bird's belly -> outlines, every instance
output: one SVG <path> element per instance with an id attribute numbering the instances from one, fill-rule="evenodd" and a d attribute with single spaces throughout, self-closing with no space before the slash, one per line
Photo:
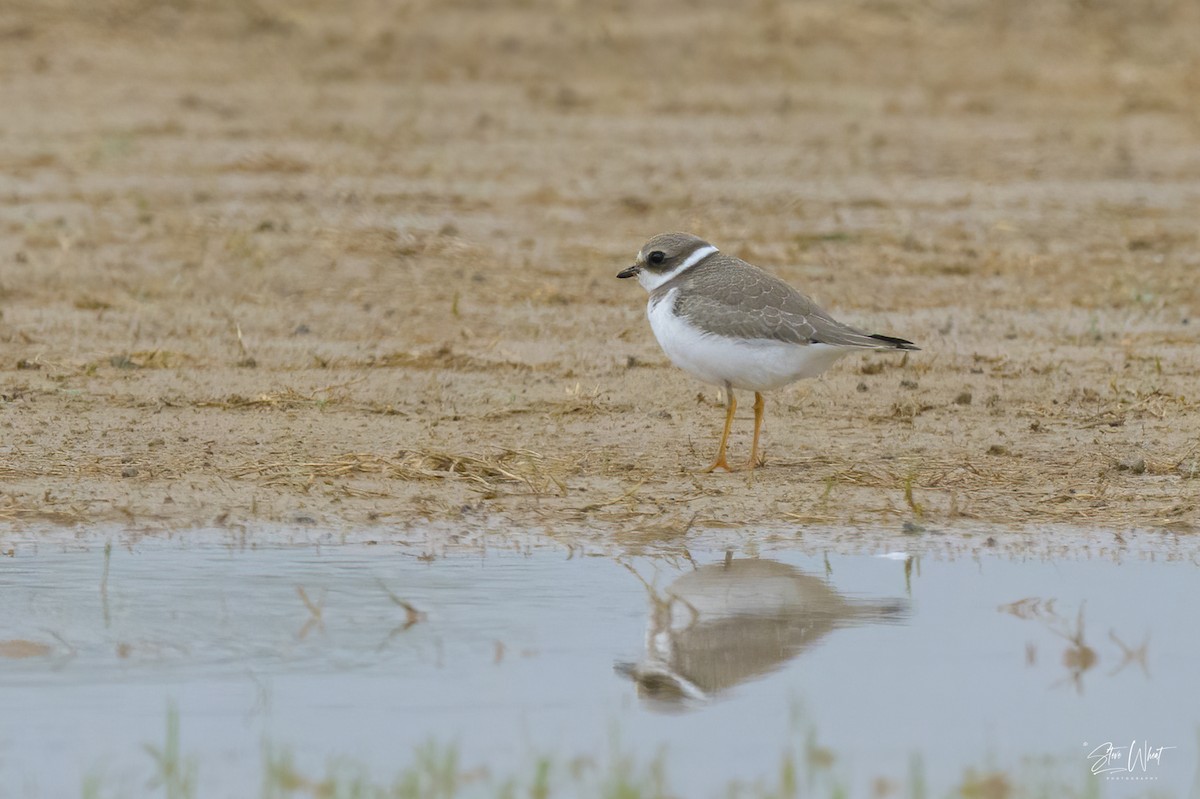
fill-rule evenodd
<path id="1" fill-rule="evenodd" d="M 849 350 L 823 344 L 799 345 L 764 339 L 745 340 L 705 333 L 672 312 L 673 297 L 668 296 L 647 310 L 651 326 L 660 345 L 672 363 L 700 380 L 722 386 L 728 384 L 737 389 L 763 391 L 781 387 L 799 379 L 818 376 Z"/>

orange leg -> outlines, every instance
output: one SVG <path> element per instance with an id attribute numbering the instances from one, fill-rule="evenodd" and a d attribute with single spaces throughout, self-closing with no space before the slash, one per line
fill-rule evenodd
<path id="1" fill-rule="evenodd" d="M 755 391 L 755 398 L 754 411 L 755 411 L 753 440 L 751 453 L 749 458 L 742 468 L 747 469 L 753 469 L 760 465 L 758 451 L 759 453 L 759 445 L 760 431 L 764 413 L 765 405 L 765 401 L 761 393 Z"/>
<path id="2" fill-rule="evenodd" d="M 723 468 L 727 471 L 733 471 L 726 459 L 726 449 L 728 437 L 730 433 L 737 405 L 732 389 L 727 386 L 726 391 L 728 400 L 726 418 L 717 456 L 713 463 L 703 470 L 706 473 L 710 473 L 719 468 Z"/>

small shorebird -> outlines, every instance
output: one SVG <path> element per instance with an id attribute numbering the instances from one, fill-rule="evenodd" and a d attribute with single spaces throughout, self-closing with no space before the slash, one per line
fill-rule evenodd
<path id="1" fill-rule="evenodd" d="M 868 600 L 845 597 L 832 588 L 824 577 L 804 573 L 788 564 L 763 558 L 735 558 L 728 552 L 724 563 L 710 563 L 689 569 L 660 592 L 645 582 L 651 604 L 650 621 L 645 638 L 645 653 L 638 663 L 614 663 L 617 672 L 634 680 L 640 697 L 653 709 L 672 710 L 710 701 L 734 688 L 783 667 L 788 661 L 819 645 L 831 631 L 841 628 L 904 620 L 909 608 L 904 600 Z"/>
<path id="2" fill-rule="evenodd" d="M 700 380 L 724 387 L 727 398 L 727 415 L 716 458 L 705 472 L 721 468 L 733 472 L 726 459 L 726 447 L 736 408 L 733 389 L 755 391 L 753 442 L 750 457 L 742 468 L 754 469 L 758 464 L 759 436 L 765 403 L 761 392 L 820 375 L 842 356 L 855 351 L 876 350 L 916 351 L 920 348 L 905 339 L 868 333 L 837 321 L 808 297 L 760 268 L 723 253 L 704 240 L 686 233 L 663 233 L 649 240 L 641 249 L 634 264 L 618 273 L 617 278 L 635 277 L 650 294 L 646 313 L 656 338 L 672 363 Z"/>

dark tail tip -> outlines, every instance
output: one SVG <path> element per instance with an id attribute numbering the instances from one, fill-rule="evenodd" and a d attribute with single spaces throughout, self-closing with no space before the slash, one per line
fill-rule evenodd
<path id="1" fill-rule="evenodd" d="M 899 350 L 912 351 L 918 351 L 921 349 L 910 341 L 900 338 L 882 335 L 874 334 L 869 336 L 869 338 L 877 340 Z"/>

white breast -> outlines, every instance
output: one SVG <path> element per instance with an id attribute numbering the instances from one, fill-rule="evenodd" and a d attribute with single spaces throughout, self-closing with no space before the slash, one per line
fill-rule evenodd
<path id="1" fill-rule="evenodd" d="M 672 363 L 702 381 L 722 386 L 728 384 L 737 389 L 763 391 L 778 388 L 800 379 L 819 376 L 850 349 L 823 344 L 800 345 L 765 339 L 741 339 L 722 336 L 702 331 L 674 313 L 675 297 L 680 289 L 674 288 L 656 303 L 652 298 L 647 308 L 647 314 L 653 331 L 661 347 Z"/>

